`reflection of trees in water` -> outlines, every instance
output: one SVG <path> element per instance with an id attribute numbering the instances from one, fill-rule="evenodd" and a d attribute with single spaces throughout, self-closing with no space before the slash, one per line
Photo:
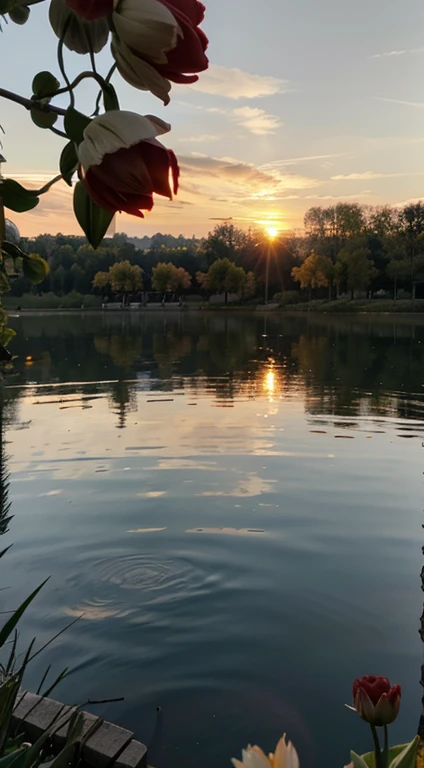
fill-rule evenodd
<path id="1" fill-rule="evenodd" d="M 10 515 L 11 503 L 9 500 L 9 475 L 7 465 L 7 457 L 5 447 L 5 423 L 11 415 L 9 406 L 9 413 L 6 413 L 7 409 L 5 402 L 3 386 L 0 381 L 0 536 L 5 534 L 8 530 L 9 523 L 13 516 Z M 9 404 L 13 403 L 16 407 L 16 400 L 9 400 Z M 2 549 L 0 544 L 0 550 Z"/>
<path id="2" fill-rule="evenodd" d="M 130 379 L 149 378 L 151 389 L 167 391 L 177 388 L 206 391 L 220 401 L 264 396 L 264 379 L 271 363 L 275 366 L 276 376 L 273 397 L 288 393 L 305 397 L 307 409 L 314 413 L 323 412 L 351 415 L 370 412 L 411 417 L 422 416 L 422 374 L 424 359 L 424 325 L 414 320 L 349 318 L 340 316 L 270 315 L 265 318 L 254 314 L 159 313 L 107 313 L 89 316 L 25 317 L 17 322 L 17 366 L 21 381 L 70 381 L 79 382 L 119 380 L 119 385 L 111 385 L 111 402 L 124 410 L 135 402 L 132 386 L 124 381 Z M 23 363 L 29 347 L 36 361 L 28 370 Z"/>
<path id="3" fill-rule="evenodd" d="M 110 399 L 114 406 L 118 405 L 118 421 L 117 428 L 121 429 L 125 428 L 127 416 L 129 412 L 135 412 L 137 409 L 136 393 L 134 385 L 125 380 L 120 380 L 112 384 Z"/>

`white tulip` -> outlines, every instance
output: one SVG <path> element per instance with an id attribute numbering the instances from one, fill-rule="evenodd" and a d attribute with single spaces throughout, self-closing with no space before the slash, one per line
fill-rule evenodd
<path id="1" fill-rule="evenodd" d="M 119 41 L 113 34 L 111 47 L 111 51 L 117 65 L 118 70 L 124 80 L 137 89 L 149 91 L 159 98 L 166 104 L 170 102 L 169 94 L 171 87 L 170 82 L 159 73 L 152 65 L 135 55 L 123 41 Z"/>
<path id="2" fill-rule="evenodd" d="M 155 116 L 142 116 L 128 111 L 112 110 L 95 118 L 84 130 L 84 138 L 78 149 L 79 160 L 85 172 L 93 165 L 100 165 L 105 155 L 110 154 L 137 144 L 141 141 L 148 141 L 154 139 L 159 135 L 169 132 L 171 126 Z"/>
<path id="3" fill-rule="evenodd" d="M 299 760 L 296 749 L 291 742 L 286 742 L 285 734 L 278 743 L 274 754 L 270 753 L 268 757 L 265 754 L 258 746 L 248 746 L 242 753 L 242 762 L 236 759 L 232 759 L 234 768 L 299 768 Z"/>
<path id="4" fill-rule="evenodd" d="M 137 54 L 159 64 L 167 64 L 166 52 L 176 47 L 178 36 L 181 32 L 179 25 L 170 10 L 158 0 L 119 0 L 115 0 L 115 9 L 112 18 L 117 37 Z"/>
<path id="5" fill-rule="evenodd" d="M 109 34 L 109 26 L 106 17 L 100 18 L 94 21 L 84 21 L 68 7 L 65 0 L 51 0 L 49 11 L 49 17 L 51 26 L 58 38 L 62 37 L 66 27 L 64 43 L 68 49 L 80 54 L 86 54 L 90 52 L 90 43 L 94 53 L 98 53 L 106 45 Z"/>

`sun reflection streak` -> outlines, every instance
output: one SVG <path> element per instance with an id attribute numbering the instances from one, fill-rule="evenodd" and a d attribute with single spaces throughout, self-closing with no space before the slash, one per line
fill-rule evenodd
<path id="1" fill-rule="evenodd" d="M 276 385 L 276 375 L 274 370 L 271 368 L 266 371 L 264 378 L 264 389 L 269 398 L 269 401 L 272 402 L 275 391 Z"/>

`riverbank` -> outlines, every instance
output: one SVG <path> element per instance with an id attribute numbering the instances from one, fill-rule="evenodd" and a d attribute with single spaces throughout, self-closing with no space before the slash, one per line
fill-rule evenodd
<path id="1" fill-rule="evenodd" d="M 86 311 L 99 313 L 104 312 L 108 314 L 124 312 L 138 313 L 151 312 L 209 312 L 218 313 L 223 312 L 297 313 L 310 312 L 322 314 L 424 314 L 424 299 L 410 300 L 399 300 L 361 299 L 351 300 L 341 299 L 333 301 L 315 300 L 294 304 L 280 305 L 276 303 L 265 304 L 228 304 L 192 303 L 188 300 L 182 307 L 175 303 L 167 303 L 163 306 L 157 303 L 139 307 L 134 306 L 123 309 L 118 305 L 111 304 L 103 310 L 100 297 L 92 295 L 78 296 L 78 300 L 71 294 L 61 297 L 49 293 L 42 296 L 27 295 L 18 298 L 9 296 L 2 297 L 2 304 L 5 310 L 15 314 L 72 313 Z"/>

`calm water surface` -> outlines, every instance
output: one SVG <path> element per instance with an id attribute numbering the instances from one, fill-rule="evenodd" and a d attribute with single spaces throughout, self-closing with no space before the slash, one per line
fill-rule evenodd
<path id="1" fill-rule="evenodd" d="M 365 673 L 383 674 L 404 685 L 403 708 L 392 735 L 401 741 L 411 737 L 419 717 L 421 646 L 418 630 L 423 598 L 420 590 L 424 416 L 424 325 L 411 320 L 238 316 L 192 314 L 26 316 L 12 320 L 18 332 L 16 373 L 8 377 L 4 411 L 13 520 L 3 542 L 16 544 L 7 556 L 7 600 L 17 601 L 49 574 L 53 576 L 28 615 L 22 631 L 22 643 L 36 633 L 38 641 L 46 640 L 74 617 L 83 615 L 32 668 L 29 683 L 35 687 L 49 660 L 57 672 L 67 664 L 75 669 L 56 694 L 66 701 L 125 696 L 125 703 L 103 705 L 96 711 L 131 729 L 150 746 L 150 761 L 159 768 L 227 766 L 249 740 L 270 749 L 285 730 L 300 750 L 302 768 L 324 768 L 346 764 L 350 745 L 359 751 L 369 747 L 367 728 L 342 705 L 351 699 L 351 679 Z"/>

